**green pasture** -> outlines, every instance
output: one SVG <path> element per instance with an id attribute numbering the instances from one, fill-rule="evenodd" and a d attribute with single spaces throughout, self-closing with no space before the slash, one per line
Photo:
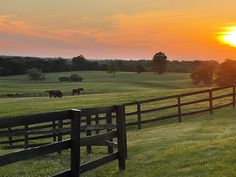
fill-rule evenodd
<path id="1" fill-rule="evenodd" d="M 114 162 L 84 174 L 81 176 L 88 177 L 175 177 L 231 177 L 236 176 L 236 171 L 235 167 L 236 163 L 236 118 L 236 111 L 232 108 L 226 108 L 226 109 L 215 111 L 213 115 L 209 115 L 208 113 L 185 117 L 182 123 L 179 123 L 175 120 L 160 122 L 145 125 L 142 130 L 138 130 L 134 127 L 128 129 L 128 159 L 126 165 L 126 170 L 122 172 L 118 172 L 118 163 Z M 66 151 L 61 154 L 54 154 L 44 157 L 36 158 L 32 160 L 20 162 L 0 168 L 0 176 L 7 177 L 16 177 L 20 176 L 29 177 L 46 177 L 67 169 L 69 166 L 69 152 Z M 83 152 L 83 158 L 92 159 L 107 152 L 106 148 L 96 151 L 96 147 L 92 155 L 88 156 Z"/>
<path id="2" fill-rule="evenodd" d="M 42 81 L 32 81 L 26 75 L 16 76 L 0 77 L 0 94 L 15 93 L 40 93 L 50 89 L 59 89 L 63 92 L 69 92 L 74 88 L 84 87 L 85 91 L 81 96 L 66 96 L 61 99 L 51 99 L 47 97 L 37 97 L 15 98 L 0 98 L 0 117 L 12 116 L 22 114 L 28 114 L 74 108 L 79 108 L 110 105 L 145 99 L 186 92 L 199 89 L 198 87 L 192 84 L 190 77 L 188 73 L 167 73 L 163 75 L 157 75 L 153 73 L 143 73 L 139 74 L 130 72 L 117 72 L 114 79 L 111 74 L 100 71 L 85 71 L 81 72 L 53 73 L 46 74 L 46 80 Z M 58 79 L 61 76 L 69 76 L 73 73 L 77 73 L 84 78 L 83 82 L 59 82 Z"/>
<path id="3" fill-rule="evenodd" d="M 236 176 L 236 110 L 230 107 L 215 111 L 213 115 L 206 113 L 183 117 L 183 123 L 178 123 L 176 119 L 159 122 L 143 125 L 142 130 L 137 130 L 136 126 L 128 128 L 128 153 L 127 168 L 124 172 L 119 172 L 117 162 L 111 163 L 105 166 L 87 173 L 82 176 L 87 177 L 177 177 L 231 177 Z M 46 75 L 46 81 L 32 81 L 26 76 L 16 76 L 0 77 L 0 94 L 15 93 L 39 93 L 51 89 L 59 89 L 65 92 L 69 92 L 74 88 L 84 87 L 85 91 L 81 96 L 66 96 L 62 98 L 35 97 L 15 98 L 0 98 L 0 118 L 26 114 L 31 114 L 76 108 L 80 108 L 100 106 L 106 106 L 164 96 L 177 94 L 206 89 L 193 85 L 190 78 L 190 74 L 185 73 L 167 73 L 163 75 L 156 75 L 152 73 L 142 73 L 142 74 L 123 72 L 118 72 L 113 80 L 112 74 L 98 71 L 85 71 L 83 72 L 51 73 Z M 54 154 L 17 163 L 0 168 L 0 177 L 38 177 L 49 176 L 69 168 L 69 152 L 66 151 L 61 154 Z M 64 76 L 69 76 L 73 73 L 77 73 L 85 79 L 80 83 L 74 82 L 59 82 L 57 77 Z M 83 161 L 96 158 L 107 153 L 106 148 L 94 148 L 94 154 L 87 156 L 82 148 L 82 155 Z M 171 100 L 151 103 L 143 105 L 141 109 L 148 109 L 177 103 L 175 98 Z M 167 111 L 155 112 L 143 115 L 141 119 L 147 119 L 176 113 L 177 109 L 171 109 Z M 199 104 L 183 107 L 183 112 L 192 111 L 209 107 L 209 102 L 205 102 Z M 205 98 L 209 95 L 207 94 L 197 95 L 181 99 L 182 102 Z M 214 106 L 224 104 L 232 101 L 231 97 L 214 101 Z M 223 94 L 232 93 L 232 89 L 226 89 L 226 90 L 214 92 L 215 96 Z M 135 110 L 136 106 L 129 106 L 126 111 L 131 112 Z M 4 154 L 12 150 L 6 150 L 0 149 L 0 154 Z M 135 120 L 137 116 L 127 117 L 128 121 Z"/>
<path id="4" fill-rule="evenodd" d="M 0 77 L 0 94 L 13 93 L 36 93 L 45 92 L 45 90 L 54 89 L 59 89 L 65 92 L 71 92 L 71 90 L 75 88 L 82 87 L 85 89 L 85 94 L 98 93 L 109 93 L 122 92 L 139 91 L 143 91 L 161 89 L 178 89 L 195 87 L 191 82 L 189 74 L 181 73 L 169 73 L 162 75 L 157 75 L 153 73 L 143 73 L 139 74 L 132 72 L 118 72 L 115 74 L 115 78 L 112 78 L 112 74 L 102 71 L 83 71 L 79 72 L 72 72 L 50 73 L 46 74 L 46 79 L 43 81 L 31 81 L 27 75 L 15 76 Z M 75 73 L 80 75 L 85 79 L 81 82 L 61 82 L 57 79 L 62 76 L 69 76 Z"/>

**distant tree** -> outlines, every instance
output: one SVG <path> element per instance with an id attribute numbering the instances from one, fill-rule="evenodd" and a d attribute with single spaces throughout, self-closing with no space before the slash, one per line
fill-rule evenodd
<path id="1" fill-rule="evenodd" d="M 118 71 L 118 67 L 116 62 L 110 62 L 110 63 L 107 67 L 107 71 L 108 73 L 112 73 L 113 74 L 112 77 L 114 78 L 115 77 L 115 73 Z"/>
<path id="2" fill-rule="evenodd" d="M 145 70 L 144 66 L 143 66 L 139 64 L 139 65 L 136 66 L 136 72 L 139 73 L 145 72 Z"/>
<path id="3" fill-rule="evenodd" d="M 200 66 L 191 74 L 191 78 L 194 84 L 198 84 L 211 85 L 213 83 L 214 77 L 214 72 L 216 65 L 213 63 L 212 63 L 208 62 L 210 63 L 205 63 Z"/>
<path id="4" fill-rule="evenodd" d="M 30 68 L 32 69 L 27 70 L 27 73 L 30 78 L 30 79 L 35 80 L 44 80 L 45 78 L 45 74 L 43 73 L 42 72 L 40 69 L 34 68 Z"/>
<path id="5" fill-rule="evenodd" d="M 88 68 L 89 63 L 88 63 L 86 59 L 83 55 L 78 55 L 80 56 L 74 57 L 72 59 L 73 68 L 77 70 L 87 70 Z"/>
<path id="6" fill-rule="evenodd" d="M 219 65 L 218 69 L 216 73 L 216 77 L 215 81 L 217 85 L 224 86 L 234 84 L 236 84 L 236 61 L 232 60 L 228 60 L 230 59 L 227 60 Z"/>
<path id="7" fill-rule="evenodd" d="M 159 52 L 155 54 L 153 58 L 153 68 L 155 73 L 161 74 L 166 71 L 167 63 L 167 57 L 163 52 Z"/>

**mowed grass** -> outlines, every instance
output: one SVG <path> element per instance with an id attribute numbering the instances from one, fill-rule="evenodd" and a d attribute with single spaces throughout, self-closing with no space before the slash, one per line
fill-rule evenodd
<path id="1" fill-rule="evenodd" d="M 81 72 L 53 73 L 46 74 L 46 81 L 32 81 L 26 75 L 16 76 L 0 77 L 0 94 L 15 93 L 36 93 L 45 92 L 45 90 L 54 89 L 59 89 L 65 92 L 69 92 L 74 88 L 84 87 L 85 91 L 81 96 L 66 96 L 61 99 L 51 99 L 47 97 L 10 98 L 0 98 L 0 118 L 5 117 L 25 114 L 29 114 L 75 108 L 79 108 L 99 106 L 105 106 L 124 103 L 132 101 L 141 100 L 174 94 L 182 93 L 199 89 L 199 87 L 193 85 L 190 78 L 190 74 L 186 73 L 167 73 L 163 75 L 157 75 L 153 73 L 143 73 L 139 74 L 130 72 L 117 72 L 115 78 L 112 78 L 112 75 L 101 71 L 85 71 Z M 84 78 L 83 82 L 59 82 L 57 77 L 64 76 L 69 76 L 73 73 L 77 73 Z"/>
<path id="2" fill-rule="evenodd" d="M 186 73 L 168 73 L 161 75 L 157 75 L 153 73 L 143 73 L 139 74 L 132 72 L 118 72 L 115 74 L 115 78 L 112 78 L 112 74 L 102 71 L 83 71 L 79 72 L 69 72 L 51 73 L 47 73 L 44 81 L 31 81 L 27 75 L 15 76 L 0 77 L 0 94 L 15 93 L 36 93 L 45 92 L 45 90 L 54 89 L 59 89 L 65 92 L 71 92 L 71 90 L 75 88 L 82 87 L 85 89 L 85 94 L 98 93 L 108 93 L 121 92 L 140 91 L 162 89 L 178 89 L 195 87 L 191 82 L 190 78 L 190 74 Z M 85 79 L 81 82 L 59 82 L 58 78 L 62 76 L 69 76 L 76 73 L 80 75 Z"/>
<path id="3" fill-rule="evenodd" d="M 209 115 L 208 113 L 185 117 L 182 123 L 177 123 L 177 120 L 172 120 L 144 125 L 143 130 L 138 130 L 134 127 L 128 129 L 128 159 L 126 163 L 126 170 L 122 172 L 118 172 L 118 165 L 117 161 L 81 175 L 85 177 L 158 177 L 231 177 L 236 176 L 236 128 L 236 110 L 233 108 L 226 108 L 226 109 L 215 111 L 213 115 Z M 56 154 L 44 157 L 36 158 L 32 160 L 21 162 L 0 168 L 0 176 L 9 177 L 16 177 L 20 176 L 29 177 L 39 177 L 48 176 L 69 168 L 69 153 L 65 151 L 62 155 Z M 96 151 L 94 150 L 95 153 L 88 158 L 92 159 L 96 157 Z M 99 148 L 99 153 L 106 154 L 106 147 L 102 152 Z M 82 153 L 84 158 L 87 155 Z"/>
<path id="4" fill-rule="evenodd" d="M 136 126 L 128 129 L 128 152 L 127 169 L 119 173 L 117 161 L 105 166 L 82 175 L 86 177 L 155 177 L 159 176 L 168 177 L 227 177 L 236 176 L 236 171 L 235 167 L 236 163 L 236 118 L 236 110 L 232 108 L 228 108 L 215 111 L 212 116 L 208 113 L 185 117 L 182 123 L 177 123 L 176 119 L 144 125 L 142 130 L 138 131 Z M 99 106 L 106 106 L 140 100 L 188 92 L 196 90 L 205 89 L 194 86 L 191 82 L 189 74 L 175 73 L 167 73 L 163 75 L 156 75 L 152 73 L 117 73 L 114 80 L 110 74 L 104 72 L 76 72 L 84 77 L 83 83 L 67 82 L 60 83 L 57 79 L 61 76 L 69 75 L 72 73 L 55 73 L 47 74 L 45 81 L 37 82 L 31 81 L 25 76 L 20 76 L 0 77 L 0 94 L 13 93 L 26 93 L 43 92 L 49 89 L 60 89 L 64 92 L 68 92 L 74 88 L 81 87 L 85 88 L 84 94 L 77 96 L 67 96 L 61 99 L 51 99 L 46 97 L 24 98 L 0 98 L 0 118 L 18 115 L 69 109 Z M 69 152 L 65 151 L 61 155 L 54 154 L 17 163 L 0 168 L 0 177 L 40 177 L 53 175 L 69 168 Z M 106 153 L 106 148 L 95 148 L 93 156 L 87 156 L 82 148 L 82 159 L 93 159 Z M 157 112 L 142 116 L 143 120 L 159 116 L 176 113 L 176 109 L 165 112 Z M 177 103 L 175 99 L 174 100 L 148 104 L 143 106 L 145 109 Z M 200 108 L 207 108 L 208 102 L 202 104 L 184 108 L 182 110 L 194 110 Z M 207 96 L 207 94 L 185 98 L 181 101 L 186 101 L 200 99 Z M 213 105 L 216 105 L 232 101 L 232 97 L 224 100 L 215 101 Z M 0 154 L 5 154 L 11 150 L 0 150 Z M 231 91 L 231 90 L 220 91 L 218 94 L 227 93 Z M 135 106 L 129 108 L 130 111 L 135 110 Z M 133 119 L 137 119 L 134 115 Z"/>

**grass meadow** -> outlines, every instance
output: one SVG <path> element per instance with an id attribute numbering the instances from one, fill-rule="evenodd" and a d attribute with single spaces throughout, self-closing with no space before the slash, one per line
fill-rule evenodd
<path id="1" fill-rule="evenodd" d="M 113 162 L 100 168 L 84 174 L 81 176 L 88 177 L 186 177 L 231 177 L 236 176 L 236 171 L 235 167 L 236 163 L 236 112 L 234 108 L 229 107 L 224 109 L 214 111 L 213 115 L 206 113 L 183 117 L 183 123 L 178 123 L 176 119 L 153 123 L 144 125 L 142 130 L 137 130 L 136 126 L 128 128 L 128 153 L 127 168 L 124 172 L 119 172 L 117 162 Z M 104 72 L 78 72 L 84 79 L 82 83 L 68 82 L 59 83 L 58 77 L 63 76 L 68 76 L 72 73 L 51 73 L 46 75 L 46 80 L 38 82 L 29 80 L 27 76 L 18 76 L 0 77 L 0 94 L 13 93 L 32 93 L 43 92 L 49 89 L 60 89 L 64 92 L 68 92 L 77 87 L 82 87 L 86 90 L 81 96 L 68 96 L 61 98 L 51 99 L 47 97 L 5 98 L 0 98 L 0 118 L 18 115 L 77 108 L 111 105 L 175 94 L 183 93 L 207 88 L 198 87 L 192 84 L 190 79 L 189 74 L 177 73 L 167 73 L 163 75 L 156 75 L 152 73 L 116 73 L 116 77 L 113 79 L 111 74 Z M 0 177 L 38 177 L 49 176 L 69 168 L 69 152 L 64 150 L 62 154 L 54 154 L 17 163 L 0 168 Z M 95 153 L 89 156 L 82 152 L 82 158 L 86 160 L 93 159 L 101 155 L 106 153 L 106 148 L 94 148 Z M 167 104 L 175 103 L 176 99 L 168 102 L 152 103 L 145 105 L 144 108 L 150 108 Z M 207 103 L 184 108 L 183 111 L 200 109 L 209 105 Z M 153 116 L 163 114 L 169 114 L 176 111 L 176 109 L 161 113 L 153 113 L 149 115 L 143 116 L 144 119 Z M 207 95 L 199 95 L 186 98 L 182 101 L 188 101 L 192 99 L 199 99 Z M 229 98 L 224 100 L 216 101 L 213 104 L 216 105 L 232 100 Z M 5 154 L 11 150 L 0 150 L 0 154 Z M 224 91 L 216 92 L 215 95 L 230 91 L 229 89 Z M 132 105 L 128 110 L 133 111 Z"/>
<path id="2" fill-rule="evenodd" d="M 72 89 L 81 87 L 85 89 L 84 93 L 79 96 L 66 96 L 62 99 L 51 99 L 47 97 L 42 97 L 10 98 L 0 98 L 0 118 L 3 117 L 43 112 L 75 108 L 80 108 L 97 106 L 118 104 L 133 101 L 140 100 L 185 92 L 200 89 L 191 83 L 190 74 L 182 73 L 169 73 L 162 75 L 156 75 L 152 73 L 144 73 L 140 74 L 129 72 L 117 72 L 114 79 L 112 75 L 105 72 L 95 71 L 85 71 L 83 72 L 52 73 L 46 75 L 46 80 L 42 81 L 31 81 L 26 75 L 16 76 L 0 77 L 0 94 L 15 93 L 41 93 L 51 89 L 59 89 L 63 92 L 71 92 Z M 83 82 L 59 82 L 58 78 L 62 76 L 69 76 L 73 73 L 77 73 L 84 78 Z"/>

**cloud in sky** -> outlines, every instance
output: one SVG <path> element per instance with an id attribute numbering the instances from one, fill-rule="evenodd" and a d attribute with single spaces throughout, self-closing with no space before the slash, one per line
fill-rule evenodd
<path id="1" fill-rule="evenodd" d="M 211 0 L 206 1 L 200 0 L 195 2 L 182 0 L 162 0 L 158 1 L 150 0 L 126 0 L 114 1 L 102 0 L 98 2 L 90 0 L 86 1 L 77 1 L 73 0 L 69 2 L 63 0 L 59 0 L 57 3 L 43 0 L 39 2 L 26 0 L 12 2 L 1 0 L 0 1 L 4 6 L 0 6 L 0 54 L 38 55 L 41 56 L 62 56 L 71 57 L 77 55 L 82 54 L 90 58 L 129 58 L 133 59 L 146 58 L 151 58 L 154 53 L 160 51 L 164 51 L 173 59 L 219 59 L 225 57 L 232 58 L 236 57 L 235 50 L 227 46 L 223 46 L 216 40 L 215 36 L 221 26 L 236 23 L 236 17 L 232 15 L 232 4 L 236 4 L 234 1 L 228 0 L 229 4 Z"/>

